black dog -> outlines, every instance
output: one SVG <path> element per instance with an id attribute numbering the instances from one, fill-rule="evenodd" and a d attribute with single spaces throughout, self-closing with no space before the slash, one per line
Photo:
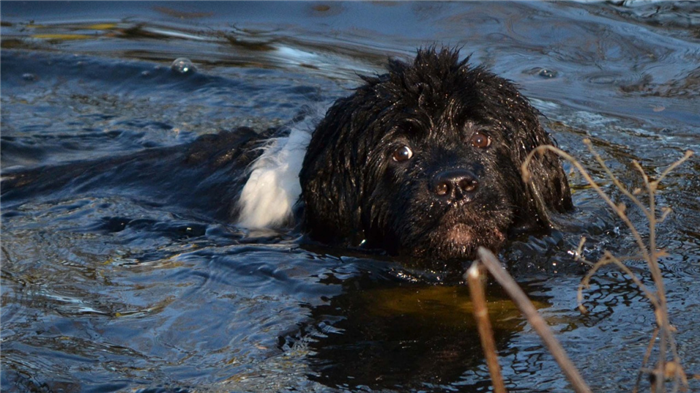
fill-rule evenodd
<path id="1" fill-rule="evenodd" d="M 138 184 L 151 186 L 153 199 L 165 203 L 187 202 L 189 208 L 204 210 L 247 227 L 275 227 L 300 222 L 302 230 L 314 239 L 332 245 L 383 249 L 391 254 L 443 260 L 473 258 L 479 245 L 497 251 L 512 234 L 526 231 L 543 232 L 550 228 L 549 211 L 562 212 L 573 208 L 567 180 L 557 157 L 552 154 L 537 155 L 531 164 L 532 180 L 525 184 L 519 170 L 527 154 L 537 146 L 553 142 L 538 121 L 538 113 L 511 83 L 479 67 L 471 67 L 466 60 L 460 61 L 457 50 L 420 49 L 413 64 L 390 60 L 387 74 L 369 78 L 350 96 L 336 101 L 311 133 L 300 127 L 257 133 L 248 128 L 201 137 L 189 145 L 151 150 L 101 163 L 99 188 L 118 192 L 118 188 Z M 95 163 L 83 163 L 10 174 L 3 183 L 4 202 L 71 183 L 72 191 L 95 192 Z"/>
<path id="2" fill-rule="evenodd" d="M 538 114 L 510 83 L 479 67 L 470 68 L 466 60 L 460 62 L 456 51 L 419 51 L 413 65 L 391 60 L 388 74 L 371 78 L 350 97 L 338 100 L 315 130 L 301 172 L 302 198 L 305 204 L 305 227 L 312 237 L 331 243 L 346 242 L 350 239 L 361 238 L 371 247 L 383 248 L 391 253 L 444 259 L 473 257 L 478 246 L 499 249 L 513 229 L 542 230 L 549 226 L 548 209 L 559 212 L 572 208 L 569 187 L 558 158 L 552 155 L 538 156 L 532 165 L 533 179 L 528 185 L 521 180 L 520 167 L 529 151 L 540 145 L 553 143 L 538 121 Z"/>

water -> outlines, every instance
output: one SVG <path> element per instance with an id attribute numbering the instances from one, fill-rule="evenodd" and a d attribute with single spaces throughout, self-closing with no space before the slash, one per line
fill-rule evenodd
<path id="1" fill-rule="evenodd" d="M 357 74 L 380 73 L 387 56 L 410 57 L 417 47 L 433 44 L 459 45 L 473 60 L 518 83 L 547 118 L 560 147 L 578 157 L 611 194 L 619 197 L 580 141 L 588 137 L 624 184 L 641 185 L 630 163 L 634 159 L 654 175 L 689 149 L 700 150 L 700 14 L 696 4 L 690 2 L 613 4 L 557 3 L 292 3 L 2 2 L 2 167 L 5 171 L 123 155 L 150 147 L 174 146 L 202 135 L 243 125 L 261 129 L 286 123 L 305 106 L 322 108 L 358 84 Z M 68 186 L 62 191 L 2 206 L 2 391 L 131 391 L 135 390 L 268 391 L 487 391 L 490 385 L 473 322 L 466 287 L 436 273 L 408 267 L 388 259 L 299 245 L 296 233 L 253 233 L 150 199 L 139 190 L 80 194 Z M 577 212 L 562 219 L 562 231 L 544 238 L 515 242 L 502 255 L 543 314 L 594 391 L 631 391 L 654 326 L 653 310 L 641 292 L 612 269 L 601 272 L 586 295 L 588 316 L 576 311 L 576 289 L 583 271 L 570 257 L 582 234 L 589 238 L 585 255 L 595 259 L 606 249 L 622 255 L 635 252 L 631 236 L 580 177 L 571 178 Z M 700 299 L 696 284 L 700 275 L 700 164 L 694 158 L 668 176 L 658 200 L 675 211 L 659 228 L 670 311 L 686 370 L 700 374 Z M 538 338 L 496 287 L 491 287 L 492 315 L 506 383 L 510 391 L 566 391 L 569 385 Z M 641 214 L 630 209 L 634 224 L 645 227 Z"/>

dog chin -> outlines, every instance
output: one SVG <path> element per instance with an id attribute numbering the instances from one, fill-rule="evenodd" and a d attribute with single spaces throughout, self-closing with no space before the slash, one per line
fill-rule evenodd
<path id="1" fill-rule="evenodd" d="M 457 245 L 464 245 L 473 244 L 475 237 L 471 227 L 467 225 L 462 223 L 458 223 L 453 226 L 447 230 L 445 241 Z"/>
<path id="2" fill-rule="evenodd" d="M 485 239 L 486 236 L 478 233 L 471 227 L 467 224 L 457 224 L 446 228 L 431 228 L 429 234 L 423 238 L 404 242 L 397 251 L 398 256 L 408 258 L 417 262 L 424 260 L 431 260 L 436 259 L 444 261 L 455 260 L 472 260 L 476 257 L 476 253 L 479 246 L 483 246 L 488 248 L 495 252 L 499 250 L 505 242 L 506 238 L 501 231 L 495 230 Z"/>
<path id="3" fill-rule="evenodd" d="M 484 246 L 494 251 L 498 251 L 502 247 L 506 240 L 506 235 L 501 231 L 497 229 L 493 229 L 484 233 L 477 233 L 470 225 L 459 223 L 447 229 L 443 239 L 439 240 L 437 245 L 433 246 L 440 250 L 442 259 L 475 259 L 478 246 Z"/>
<path id="4" fill-rule="evenodd" d="M 480 214 L 476 217 L 472 217 L 462 210 L 461 212 L 448 213 L 438 222 L 431 225 L 424 223 L 424 232 L 420 234 L 415 233 L 404 240 L 399 254 L 416 258 L 438 258 L 444 260 L 470 260 L 476 258 L 478 246 L 483 246 L 495 252 L 501 249 L 507 239 L 507 229 L 510 221 L 507 215 L 496 214 L 492 216 Z"/>
<path id="5" fill-rule="evenodd" d="M 493 203 L 493 206 L 491 211 L 477 211 L 468 205 L 448 212 L 437 227 L 443 228 L 443 243 L 450 245 L 449 249 L 458 250 L 462 256 L 475 257 L 478 246 L 483 246 L 495 251 L 501 248 L 508 238 L 508 229 L 512 221 L 512 213 L 500 205 L 504 203 Z"/>

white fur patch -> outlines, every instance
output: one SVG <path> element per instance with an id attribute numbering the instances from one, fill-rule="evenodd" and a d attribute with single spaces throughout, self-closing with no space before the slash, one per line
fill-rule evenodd
<path id="1" fill-rule="evenodd" d="M 311 120 L 306 120 L 293 126 L 288 137 L 271 139 L 263 149 L 263 154 L 250 165 L 250 176 L 243 189 L 238 204 L 240 214 L 238 220 L 239 225 L 250 228 L 268 228 L 282 225 L 292 217 L 292 208 L 301 195 L 301 188 L 299 176 L 306 150 L 312 134 L 315 117 L 310 115 Z"/>

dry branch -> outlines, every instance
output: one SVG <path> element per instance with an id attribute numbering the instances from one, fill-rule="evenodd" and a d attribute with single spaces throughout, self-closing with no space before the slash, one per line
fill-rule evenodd
<path id="1" fill-rule="evenodd" d="M 626 206 L 622 203 L 616 204 L 594 180 L 578 161 L 563 151 L 551 145 L 540 146 L 529 153 L 521 168 L 524 181 L 529 181 L 530 173 L 527 168 L 534 155 L 552 152 L 571 163 L 589 184 L 626 225 L 631 232 L 641 254 L 639 258 L 629 258 L 617 257 L 606 251 L 601 259 L 592 265 L 592 268 L 582 281 L 578 291 L 579 307 L 582 312 L 587 312 L 582 304 L 582 289 L 587 287 L 592 276 L 604 265 L 613 264 L 626 274 L 642 290 L 653 306 L 658 330 L 653 335 L 659 339 L 657 364 L 653 370 L 645 370 L 651 349 L 647 351 L 641 370 L 650 373 L 653 377 L 653 392 L 665 392 L 664 381 L 671 379 L 674 383 L 673 391 L 684 390 L 688 387 L 687 377 L 681 365 L 681 360 L 678 354 L 674 335 L 675 329 L 671 326 L 668 314 L 665 289 L 662 274 L 658 260 L 665 253 L 656 247 L 656 225 L 665 219 L 670 212 L 670 208 L 661 208 L 662 217 L 657 217 L 655 196 L 660 182 L 675 168 L 694 155 L 690 150 L 686 151 L 683 157 L 666 168 L 656 180 L 651 180 L 638 162 L 633 160 L 632 164 L 643 180 L 649 206 L 645 206 L 637 196 L 644 191 L 638 188 L 630 192 L 612 172 L 601 157 L 595 150 L 590 140 L 584 139 L 584 143 L 612 182 L 630 201 L 642 211 L 649 223 L 648 245 L 646 244 L 639 232 L 625 212 Z M 623 261 L 627 259 L 642 259 L 646 262 L 655 286 L 655 291 L 650 291 Z M 585 240 L 583 238 L 577 250 L 577 259 L 589 264 L 581 254 Z M 667 360 L 668 350 L 671 354 L 672 360 Z M 634 391 L 638 390 L 639 377 Z"/>
<path id="2" fill-rule="evenodd" d="M 546 322 L 539 314 L 536 308 L 515 281 L 502 266 L 496 256 L 490 251 L 481 246 L 478 251 L 479 259 L 511 298 L 531 325 L 542 339 L 546 347 L 553 356 L 576 392 L 584 393 L 591 393 L 590 389 L 566 354 L 561 345 L 555 337 Z"/>
<path id="3" fill-rule="evenodd" d="M 482 346 L 483 347 L 488 367 L 495 393 L 505 393 L 506 391 L 498 360 L 492 326 L 489 319 L 487 306 L 485 292 L 479 267 L 479 262 L 475 261 L 465 275 L 469 284 L 471 298 L 474 308 L 474 313 Z"/>

